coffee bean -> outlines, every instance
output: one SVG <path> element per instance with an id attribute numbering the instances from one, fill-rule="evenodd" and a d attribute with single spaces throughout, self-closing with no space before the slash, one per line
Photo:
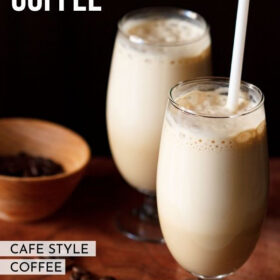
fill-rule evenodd
<path id="1" fill-rule="evenodd" d="M 22 152 L 17 155 L 13 156 L 0 156 L 0 175 L 3 175 L 17 177 L 32 177 L 49 176 L 59 174 L 64 172 L 63 167 L 59 164 L 55 162 L 50 159 L 39 157 L 35 157 Z"/>
<path id="2" fill-rule="evenodd" d="M 93 274 L 90 272 L 78 266 L 73 266 L 71 271 L 70 280 L 115 280 L 117 279 L 111 276 L 97 277 L 97 275 Z"/>
<path id="3" fill-rule="evenodd" d="M 80 277 L 82 276 L 75 274 L 72 273 L 70 276 L 70 280 L 80 280 Z"/>
<path id="4" fill-rule="evenodd" d="M 78 266 L 73 266 L 72 269 L 72 273 L 77 274 L 83 275 L 88 273 L 86 270 Z"/>
<path id="5" fill-rule="evenodd" d="M 89 274 L 84 274 L 86 275 L 82 275 L 80 278 L 80 280 L 93 280 L 93 276 Z"/>
<path id="6" fill-rule="evenodd" d="M 79 267 L 75 266 L 73 267 L 72 268 L 72 272 L 70 276 L 70 280 L 94 280 L 95 278 L 91 273 Z"/>
<path id="7" fill-rule="evenodd" d="M 67 258 L 66 261 L 66 270 L 68 270 L 72 269 L 75 264 L 75 262 L 73 258 Z"/>

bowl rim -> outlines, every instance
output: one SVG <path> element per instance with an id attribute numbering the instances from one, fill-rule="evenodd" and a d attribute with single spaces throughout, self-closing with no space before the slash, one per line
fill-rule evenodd
<path id="1" fill-rule="evenodd" d="M 56 180 L 65 178 L 73 175 L 82 171 L 89 164 L 91 157 L 91 149 L 89 145 L 85 139 L 83 137 L 73 130 L 60 124 L 49 121 L 36 118 L 16 117 L 10 117 L 6 118 L 0 118 L 0 123 L 4 122 L 15 121 L 21 121 L 41 123 L 61 129 L 65 130 L 71 133 L 81 140 L 81 143 L 83 143 L 86 149 L 87 153 L 86 157 L 84 161 L 79 168 L 77 168 L 71 171 L 65 171 L 62 173 L 54 175 L 47 176 L 33 177 L 19 177 L 3 175 L 0 174 L 0 180 L 3 180 L 13 182 L 27 182 L 25 183 L 32 182 L 40 182 L 44 181 L 44 182 Z"/>

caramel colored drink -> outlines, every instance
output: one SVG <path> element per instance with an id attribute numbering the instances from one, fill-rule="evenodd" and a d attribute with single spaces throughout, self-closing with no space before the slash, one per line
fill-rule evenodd
<path id="1" fill-rule="evenodd" d="M 176 260 L 186 269 L 197 276 L 214 277 L 230 274 L 240 267 L 248 258 L 252 252 L 258 239 L 266 208 L 268 180 L 268 163 L 265 116 L 262 93 L 256 87 L 243 83 L 241 91 L 238 106 L 235 112 L 227 112 L 226 105 L 228 85 L 227 80 L 219 79 L 203 79 L 179 85 L 173 89 L 165 117 L 160 150 L 157 180 L 157 194 L 160 222 L 165 240 L 170 251 Z"/>
<path id="2" fill-rule="evenodd" d="M 176 9 L 145 9 L 128 14 L 120 23 L 115 45 L 109 82 L 107 102 L 107 123 L 110 146 L 113 156 L 118 168 L 122 175 L 130 185 L 146 193 L 154 193 L 156 185 L 156 175 L 161 129 L 169 90 L 175 84 L 180 81 L 211 74 L 211 42 L 207 25 L 203 19 L 195 13 Z"/>

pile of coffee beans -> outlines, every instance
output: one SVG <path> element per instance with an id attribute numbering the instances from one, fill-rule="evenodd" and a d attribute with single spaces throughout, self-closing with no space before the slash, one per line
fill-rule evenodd
<path id="1" fill-rule="evenodd" d="M 99 276 L 90 272 L 79 266 L 75 264 L 75 258 L 71 257 L 67 257 L 69 258 L 66 258 L 66 269 L 68 273 L 70 270 L 70 280 L 117 280 L 115 277 L 111 276 Z M 42 259 L 61 259 L 61 257 L 42 257 Z"/>
<path id="2" fill-rule="evenodd" d="M 22 152 L 17 155 L 9 156 L 0 156 L 0 175 L 3 175 L 17 177 L 34 177 L 49 176 L 59 174 L 64 172 L 64 168 L 59 164 L 50 159 L 41 157 L 35 157 L 23 152 Z"/>
<path id="3" fill-rule="evenodd" d="M 70 280 L 95 280 L 96 278 L 93 274 L 87 271 L 82 268 L 77 266 L 73 266 L 72 269 L 70 277 Z"/>
<path id="4" fill-rule="evenodd" d="M 117 279 L 111 276 L 104 276 L 100 277 L 82 268 L 77 266 L 73 266 L 71 272 L 70 276 L 70 280 L 115 280 Z"/>

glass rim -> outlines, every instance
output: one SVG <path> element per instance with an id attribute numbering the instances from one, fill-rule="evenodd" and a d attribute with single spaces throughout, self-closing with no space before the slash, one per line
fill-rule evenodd
<path id="1" fill-rule="evenodd" d="M 159 47 L 173 47 L 189 45 L 193 44 L 202 40 L 205 36 L 209 34 L 210 30 L 210 26 L 209 25 L 203 16 L 196 12 L 186 9 L 174 7 L 164 6 L 162 7 L 149 7 L 137 9 L 131 11 L 127 13 L 119 20 L 118 25 L 118 31 L 129 41 L 134 44 L 139 45 Z M 186 40 L 178 42 L 147 42 L 143 39 L 139 40 L 133 39 L 133 37 L 129 35 L 123 30 L 123 26 L 125 22 L 134 16 L 143 13 L 147 12 L 159 12 L 157 13 L 164 12 L 177 13 L 178 15 L 182 15 L 190 19 L 197 19 L 203 23 L 203 33 L 193 39 Z"/>
<path id="2" fill-rule="evenodd" d="M 177 109 L 186 114 L 191 115 L 197 117 L 207 118 L 214 119 L 231 119 L 240 117 L 245 116 L 254 112 L 260 108 L 264 103 L 265 98 L 263 92 L 256 86 L 250 83 L 243 81 L 241 81 L 241 86 L 245 86 L 246 88 L 258 93 L 260 97 L 260 101 L 255 105 L 247 111 L 227 116 L 215 116 L 207 114 L 199 113 L 192 110 L 186 108 L 177 103 L 173 95 L 174 91 L 180 87 L 181 86 L 186 85 L 197 84 L 201 83 L 202 84 L 208 82 L 214 82 L 218 83 L 219 82 L 223 82 L 229 84 L 229 79 L 230 78 L 226 77 L 206 76 L 208 77 L 204 77 L 180 82 L 173 87 L 171 89 L 169 93 L 169 98 L 168 98 L 171 104 Z"/>

